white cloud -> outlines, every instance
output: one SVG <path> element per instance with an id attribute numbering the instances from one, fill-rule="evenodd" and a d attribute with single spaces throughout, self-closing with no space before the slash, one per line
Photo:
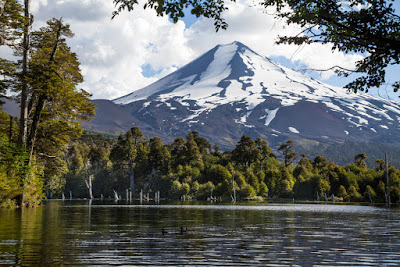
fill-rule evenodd
<path id="1" fill-rule="evenodd" d="M 229 10 L 225 12 L 224 16 L 229 25 L 227 31 L 214 32 L 213 21 L 202 19 L 195 23 L 187 32 L 188 44 L 197 51 L 202 52 L 220 43 L 229 43 L 235 41 L 240 41 L 261 54 L 267 56 L 282 56 L 287 58 L 294 62 L 300 61 L 309 68 L 318 69 L 326 69 L 337 65 L 342 67 L 351 69 L 354 68 L 354 62 L 363 58 L 359 55 L 347 55 L 340 52 L 332 52 L 332 46 L 319 44 L 306 45 L 301 47 L 294 45 L 277 45 L 276 42 L 279 36 L 292 36 L 301 32 L 301 28 L 296 25 L 287 25 L 285 21 L 275 19 L 273 15 L 274 11 L 273 8 L 267 10 L 259 5 L 255 4 L 252 0 L 243 0 L 228 4 Z M 332 71 L 322 73 L 322 79 L 328 78 L 335 73 Z"/>
<path id="2" fill-rule="evenodd" d="M 316 45 L 306 46 L 300 49 L 296 46 L 280 45 L 275 44 L 278 35 L 291 35 L 300 32 L 299 26 L 288 26 L 282 21 L 278 21 L 264 9 L 251 0 L 240 0 L 235 3 L 227 2 L 229 9 L 223 14 L 229 24 L 228 31 L 221 30 L 216 34 L 212 19 L 200 19 L 186 30 L 184 22 L 172 23 L 166 16 L 158 18 L 152 9 L 143 10 L 140 3 L 133 12 L 123 12 L 111 21 L 111 14 L 114 8 L 111 0 L 39 0 L 32 2 L 32 10 L 35 16 L 35 28 L 45 25 L 45 21 L 53 17 L 63 17 L 64 21 L 70 24 L 76 36 L 68 41 L 73 51 L 78 54 L 85 82 L 80 86 L 93 94 L 93 98 L 105 98 L 112 99 L 139 89 L 161 77 L 170 73 L 218 44 L 239 41 L 265 56 L 283 56 L 289 58 L 293 61 L 299 61 L 311 68 L 326 68 L 335 65 L 339 65 L 350 68 L 359 57 L 340 53 L 332 53 L 329 46 Z M 160 72 L 154 77 L 148 78 L 143 76 L 141 67 L 148 63 L 153 69 Z M 325 78 L 333 73 L 325 73 Z"/>

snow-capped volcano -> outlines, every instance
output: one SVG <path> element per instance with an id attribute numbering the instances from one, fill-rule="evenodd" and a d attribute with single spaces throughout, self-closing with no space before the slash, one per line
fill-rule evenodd
<path id="1" fill-rule="evenodd" d="M 281 66 L 258 54 L 239 42 L 217 46 L 173 73 L 148 86 L 112 101 L 121 106 L 140 121 L 148 125 L 147 130 L 159 135 L 172 137 L 185 136 L 189 130 L 197 130 L 204 136 L 224 147 L 233 146 L 244 133 L 253 137 L 260 136 L 273 143 L 292 138 L 337 141 L 349 139 L 354 140 L 387 143 L 400 143 L 398 132 L 400 128 L 400 107 L 398 103 L 382 99 L 362 93 L 355 94 L 344 89 L 327 85 L 290 69 Z"/>

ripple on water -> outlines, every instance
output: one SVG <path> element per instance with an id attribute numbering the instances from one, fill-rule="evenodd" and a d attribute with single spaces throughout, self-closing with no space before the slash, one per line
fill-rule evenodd
<path id="1" fill-rule="evenodd" d="M 400 265 L 400 216 L 398 212 L 371 206 L 325 205 L 304 204 L 210 205 L 116 205 L 93 204 L 89 206 L 78 203 L 61 203 L 56 204 L 50 203 L 45 205 L 40 216 L 22 218 L 22 222 L 7 225 L 10 229 L 0 229 L 0 264 L 13 265 L 93 265 L 101 266 L 118 265 L 207 265 L 238 266 L 259 265 L 280 266 L 285 265 L 300 266 L 323 265 L 327 266 L 338 265 L 344 266 L 357 265 L 369 266 L 374 265 Z M 7 220 L 6 214 L 0 214 L 1 220 Z M 182 232 L 180 227 L 185 227 L 188 231 Z M 26 228 L 31 222 L 34 226 Z"/>

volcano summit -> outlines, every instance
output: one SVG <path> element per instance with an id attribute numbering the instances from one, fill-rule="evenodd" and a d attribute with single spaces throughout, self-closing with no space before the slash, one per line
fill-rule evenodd
<path id="1" fill-rule="evenodd" d="M 281 143 L 289 139 L 302 139 L 320 142 L 341 142 L 346 140 L 392 144 L 400 144 L 400 107 L 398 103 L 361 93 L 355 94 L 344 89 L 328 85 L 275 63 L 269 59 L 260 55 L 241 43 L 236 42 L 226 45 L 218 45 L 193 61 L 167 76 L 146 87 L 112 101 L 135 119 L 135 123 L 123 126 L 127 129 L 136 125 L 149 137 L 156 135 L 168 142 L 179 136 L 185 136 L 191 130 L 198 131 L 202 136 L 224 148 L 231 149 L 243 135 L 265 138 L 272 145 Z"/>

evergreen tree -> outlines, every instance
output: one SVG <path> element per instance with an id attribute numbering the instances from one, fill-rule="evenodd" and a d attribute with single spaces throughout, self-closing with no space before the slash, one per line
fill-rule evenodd
<path id="1" fill-rule="evenodd" d="M 20 39 L 22 35 L 21 29 L 24 27 L 23 8 L 20 2 L 16 0 L 2 0 L 0 3 L 0 46 L 7 46 L 11 48 L 17 47 Z M 17 66 L 16 62 L 11 61 L 1 58 L 0 59 L 0 106 L 2 103 L 1 98 L 6 97 L 6 90 L 16 89 L 19 85 L 18 78 Z"/>
<path id="2" fill-rule="evenodd" d="M 285 143 L 281 144 L 277 151 L 279 151 L 283 154 L 284 158 L 284 165 L 287 167 L 293 163 L 293 162 L 297 157 L 297 153 L 295 153 L 292 149 L 293 145 L 293 141 L 289 140 Z"/>
<path id="3" fill-rule="evenodd" d="M 260 152 L 257 148 L 256 144 L 253 139 L 248 136 L 244 135 L 243 135 L 233 151 L 231 156 L 233 160 L 239 164 L 245 165 L 248 166 L 252 163 L 256 161 L 260 156 Z"/>
<path id="4" fill-rule="evenodd" d="M 367 168 L 367 166 L 364 160 L 368 158 L 367 157 L 365 153 L 360 153 L 356 154 L 354 158 L 355 162 L 356 165 L 362 168 Z"/>

